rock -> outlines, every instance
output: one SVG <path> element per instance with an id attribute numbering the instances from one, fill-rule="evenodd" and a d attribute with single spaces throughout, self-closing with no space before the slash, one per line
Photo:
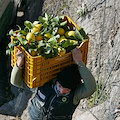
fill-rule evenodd
<path id="1" fill-rule="evenodd" d="M 88 111 L 85 112 L 81 115 L 76 117 L 76 119 L 74 120 L 89 120 L 87 119 L 92 120 L 98 120 Z"/>

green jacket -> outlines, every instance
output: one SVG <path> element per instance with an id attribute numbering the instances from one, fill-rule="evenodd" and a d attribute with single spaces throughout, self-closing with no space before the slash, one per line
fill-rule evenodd
<path id="1" fill-rule="evenodd" d="M 83 83 L 79 85 L 75 91 L 75 93 L 73 99 L 73 104 L 76 104 L 74 105 L 78 104 L 81 99 L 86 98 L 93 94 L 95 92 L 96 88 L 96 83 L 94 78 L 90 71 L 88 69 L 83 62 L 80 62 L 78 65 L 79 71 L 81 76 L 83 80 Z M 22 69 L 18 68 L 16 65 L 16 63 L 11 73 L 11 84 L 18 87 L 23 88 L 28 88 L 24 81 L 23 82 L 22 73 Z"/>

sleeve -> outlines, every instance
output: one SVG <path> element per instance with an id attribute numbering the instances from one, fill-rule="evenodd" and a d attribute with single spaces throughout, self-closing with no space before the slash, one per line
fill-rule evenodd
<path id="1" fill-rule="evenodd" d="M 16 63 L 12 70 L 11 75 L 10 81 L 12 85 L 16 86 L 17 87 L 24 88 L 27 89 L 25 88 L 29 89 L 26 84 L 23 80 L 22 73 L 22 69 L 18 67 L 17 67 Z"/>
<path id="2" fill-rule="evenodd" d="M 88 69 L 83 62 L 81 62 L 78 64 L 79 72 L 83 80 L 83 83 L 79 85 L 75 91 L 75 94 L 73 99 L 73 103 L 76 104 L 81 100 L 81 99 L 86 98 L 93 94 L 95 92 L 96 88 L 96 83 L 94 78 L 90 71 Z"/>

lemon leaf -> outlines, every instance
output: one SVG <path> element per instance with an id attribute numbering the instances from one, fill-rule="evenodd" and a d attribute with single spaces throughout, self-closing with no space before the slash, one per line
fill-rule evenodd
<path id="1" fill-rule="evenodd" d="M 27 44 L 27 40 L 23 38 L 20 36 L 16 38 L 20 41 L 20 42 L 22 45 L 26 45 Z"/>
<path id="2" fill-rule="evenodd" d="M 79 31 L 83 38 L 86 39 L 87 39 L 87 35 L 84 29 L 82 27 Z"/>
<path id="3" fill-rule="evenodd" d="M 69 46 L 70 46 L 74 44 L 69 40 L 65 41 L 62 42 L 62 47 L 67 48 Z"/>
<path id="4" fill-rule="evenodd" d="M 9 48 L 15 47 L 13 46 L 16 45 L 12 42 L 11 42 L 8 44 Z"/>
<path id="5" fill-rule="evenodd" d="M 6 55 L 10 55 L 11 52 L 10 49 L 7 49 L 6 51 Z"/>
<path id="6" fill-rule="evenodd" d="M 38 42 L 38 47 L 41 47 L 46 45 L 46 43 L 42 40 Z"/>
<path id="7" fill-rule="evenodd" d="M 15 30 L 14 32 L 12 28 L 11 30 L 10 30 L 8 35 L 12 36 L 16 36 Z"/>
<path id="8" fill-rule="evenodd" d="M 21 30 L 20 33 L 24 35 L 24 36 L 28 34 L 27 33 L 25 30 Z"/>
<path id="9" fill-rule="evenodd" d="M 49 54 L 50 53 L 52 49 L 50 45 L 46 44 L 46 47 L 44 48 L 45 50 L 45 54 Z"/>
<path id="10" fill-rule="evenodd" d="M 26 20 L 24 23 L 24 24 L 27 28 L 31 29 L 33 25 L 32 24 L 31 22 Z"/>
<path id="11" fill-rule="evenodd" d="M 26 31 L 26 35 L 29 31 L 29 28 L 25 27 L 24 30 L 25 33 Z"/>
<path id="12" fill-rule="evenodd" d="M 33 26 L 39 23 L 39 21 L 34 21 L 33 24 Z"/>
<path id="13" fill-rule="evenodd" d="M 76 27 L 75 32 L 75 37 L 79 40 L 77 41 L 82 41 L 83 43 L 84 40 L 82 36 Z"/>
<path id="14" fill-rule="evenodd" d="M 60 23 L 60 26 L 65 26 L 67 24 L 67 20 L 65 21 Z"/>
<path id="15" fill-rule="evenodd" d="M 57 33 L 58 29 L 58 27 L 54 27 L 52 33 L 54 35 Z"/>
<path id="16" fill-rule="evenodd" d="M 48 42 L 54 45 L 57 44 L 57 39 L 61 37 L 60 36 L 58 33 L 56 36 L 54 36 L 48 40 Z"/>
<path id="17" fill-rule="evenodd" d="M 53 37 L 49 39 L 48 42 L 52 44 L 56 44 L 57 43 L 57 39 L 56 41 L 55 37 Z"/>
<path id="18" fill-rule="evenodd" d="M 46 21 L 50 20 L 49 19 L 49 16 L 46 12 L 45 15 Z"/>
<path id="19" fill-rule="evenodd" d="M 43 23 L 47 20 L 46 19 L 45 17 L 39 16 L 38 20 L 42 23 Z"/>
<path id="20" fill-rule="evenodd" d="M 21 27 L 18 25 L 16 26 L 20 29 L 16 31 L 19 31 L 21 30 Z"/>

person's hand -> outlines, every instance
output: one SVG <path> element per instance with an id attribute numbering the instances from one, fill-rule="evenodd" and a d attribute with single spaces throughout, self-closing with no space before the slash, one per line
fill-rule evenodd
<path id="1" fill-rule="evenodd" d="M 72 53 L 73 60 L 74 60 L 76 64 L 77 64 L 82 61 L 82 53 L 78 46 L 71 51 Z"/>
<path id="2" fill-rule="evenodd" d="M 18 67 L 22 67 L 24 64 L 24 55 L 22 51 L 18 50 L 16 54 L 17 62 L 16 63 Z"/>

